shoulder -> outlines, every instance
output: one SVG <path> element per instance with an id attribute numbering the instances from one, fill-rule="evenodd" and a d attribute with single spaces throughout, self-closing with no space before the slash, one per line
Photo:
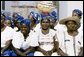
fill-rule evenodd
<path id="1" fill-rule="evenodd" d="M 54 29 L 50 29 L 50 32 L 56 32 L 56 30 Z"/>
<path id="2" fill-rule="evenodd" d="M 6 29 L 6 31 L 10 31 L 10 33 L 15 33 L 15 30 L 12 28 L 7 26 Z"/>
<path id="3" fill-rule="evenodd" d="M 78 35 L 83 36 L 83 31 L 82 30 L 78 30 L 79 34 L 78 32 Z"/>
<path id="4" fill-rule="evenodd" d="M 83 40 L 83 31 L 79 31 L 79 32 L 76 39 L 81 40 Z"/>
<path id="5" fill-rule="evenodd" d="M 57 34 L 57 31 L 53 29 L 52 30 L 51 28 L 49 33 L 54 36 Z"/>
<path id="6" fill-rule="evenodd" d="M 23 35 L 22 34 L 19 30 L 17 33 L 16 31 L 13 35 L 13 39 L 19 39 L 20 38 L 21 39 Z"/>
<path id="7" fill-rule="evenodd" d="M 39 30 L 41 26 L 40 27 L 40 22 L 39 25 L 38 23 L 34 29 L 36 31 L 38 31 Z"/>

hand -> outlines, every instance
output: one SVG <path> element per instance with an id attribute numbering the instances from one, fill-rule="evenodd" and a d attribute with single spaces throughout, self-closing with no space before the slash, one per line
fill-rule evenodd
<path id="1" fill-rule="evenodd" d="M 2 52 L 1 53 L 2 55 Z"/>
<path id="2" fill-rule="evenodd" d="M 23 56 L 29 56 L 24 53 L 22 55 Z"/>
<path id="3" fill-rule="evenodd" d="M 64 56 L 68 56 L 69 55 L 64 52 L 59 48 L 57 51 L 58 55 Z"/>
<path id="4" fill-rule="evenodd" d="M 52 53 L 52 51 L 46 51 L 42 49 L 41 49 L 39 46 L 38 51 L 42 52 L 45 56 L 50 56 Z"/>
<path id="5" fill-rule="evenodd" d="M 48 51 L 49 56 L 52 56 L 50 55 L 54 52 L 51 51 Z"/>
<path id="6" fill-rule="evenodd" d="M 52 52 L 50 51 L 46 51 L 42 53 L 46 56 L 51 56 Z"/>
<path id="7" fill-rule="evenodd" d="M 1 53 L 2 54 L 3 54 L 2 50 Z"/>
<path id="8" fill-rule="evenodd" d="M 1 54 L 3 54 L 3 48 L 1 51 Z"/>
<path id="9" fill-rule="evenodd" d="M 68 56 L 68 54 L 64 53 L 64 56 Z"/>
<path id="10" fill-rule="evenodd" d="M 47 52 L 43 53 L 45 56 L 50 56 L 49 52 L 45 51 Z"/>
<path id="11" fill-rule="evenodd" d="M 45 54 L 43 55 L 47 55 L 49 54 L 45 51 L 41 53 Z"/>

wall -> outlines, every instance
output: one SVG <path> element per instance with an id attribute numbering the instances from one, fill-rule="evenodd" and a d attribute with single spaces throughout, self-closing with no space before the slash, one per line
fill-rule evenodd
<path id="1" fill-rule="evenodd" d="M 59 4 L 59 19 L 66 18 L 64 17 L 72 16 L 72 11 L 75 9 L 80 9 L 83 13 L 83 1 L 60 1 Z M 82 14 L 82 18 L 81 22 L 83 23 L 83 16 Z"/>
<path id="2" fill-rule="evenodd" d="M 68 8 L 67 1 L 59 1 L 59 19 L 61 19 L 67 16 L 67 11 L 68 9 L 67 6 Z"/>
<path id="3" fill-rule="evenodd" d="M 68 11 L 67 14 L 68 12 L 67 16 L 68 16 L 72 15 L 72 11 L 75 9 L 80 9 L 83 13 L 83 1 L 68 1 L 68 3 L 67 1 L 68 5 L 67 9 L 68 7 Z M 83 23 L 83 16 L 82 14 L 82 18 L 81 22 Z"/>

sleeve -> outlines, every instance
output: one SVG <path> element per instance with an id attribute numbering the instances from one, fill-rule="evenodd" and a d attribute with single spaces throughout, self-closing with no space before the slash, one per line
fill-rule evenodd
<path id="1" fill-rule="evenodd" d="M 12 39 L 13 33 L 14 32 L 12 28 L 8 27 L 7 26 L 5 32 L 6 35 L 6 39 L 7 41 Z"/>
<path id="2" fill-rule="evenodd" d="M 35 31 L 32 35 L 29 35 L 30 45 L 30 46 L 34 47 L 39 46 L 38 39 L 38 35 Z M 27 41 L 28 41 L 28 40 L 27 39 Z"/>
<path id="3" fill-rule="evenodd" d="M 83 47 L 83 31 L 79 31 L 79 32 L 78 39 L 77 37 L 79 47 Z"/>
<path id="4" fill-rule="evenodd" d="M 20 49 L 23 42 L 23 40 L 17 32 L 13 35 L 12 45 L 16 48 Z"/>
<path id="5" fill-rule="evenodd" d="M 59 43 L 59 47 L 64 53 L 65 51 L 65 44 L 64 39 L 65 35 L 64 37 L 65 34 L 64 31 L 57 31 L 57 39 Z"/>
<path id="6" fill-rule="evenodd" d="M 81 44 L 80 47 L 83 47 L 83 36 L 82 34 L 80 40 Z"/>

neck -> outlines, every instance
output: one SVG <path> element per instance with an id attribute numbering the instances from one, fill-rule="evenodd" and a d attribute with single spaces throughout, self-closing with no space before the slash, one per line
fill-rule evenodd
<path id="1" fill-rule="evenodd" d="M 73 30 L 75 31 L 69 30 L 67 30 L 68 34 L 72 36 L 76 36 L 78 34 L 78 30 Z"/>
<path id="2" fill-rule="evenodd" d="M 34 23 L 32 26 L 31 24 L 31 29 L 33 29 L 36 25 Z"/>
<path id="3" fill-rule="evenodd" d="M 48 34 L 49 33 L 49 29 L 45 30 L 42 29 L 42 33 L 44 34 Z"/>
<path id="4" fill-rule="evenodd" d="M 28 33 L 24 34 L 23 35 L 25 39 L 26 39 L 28 35 Z"/>

